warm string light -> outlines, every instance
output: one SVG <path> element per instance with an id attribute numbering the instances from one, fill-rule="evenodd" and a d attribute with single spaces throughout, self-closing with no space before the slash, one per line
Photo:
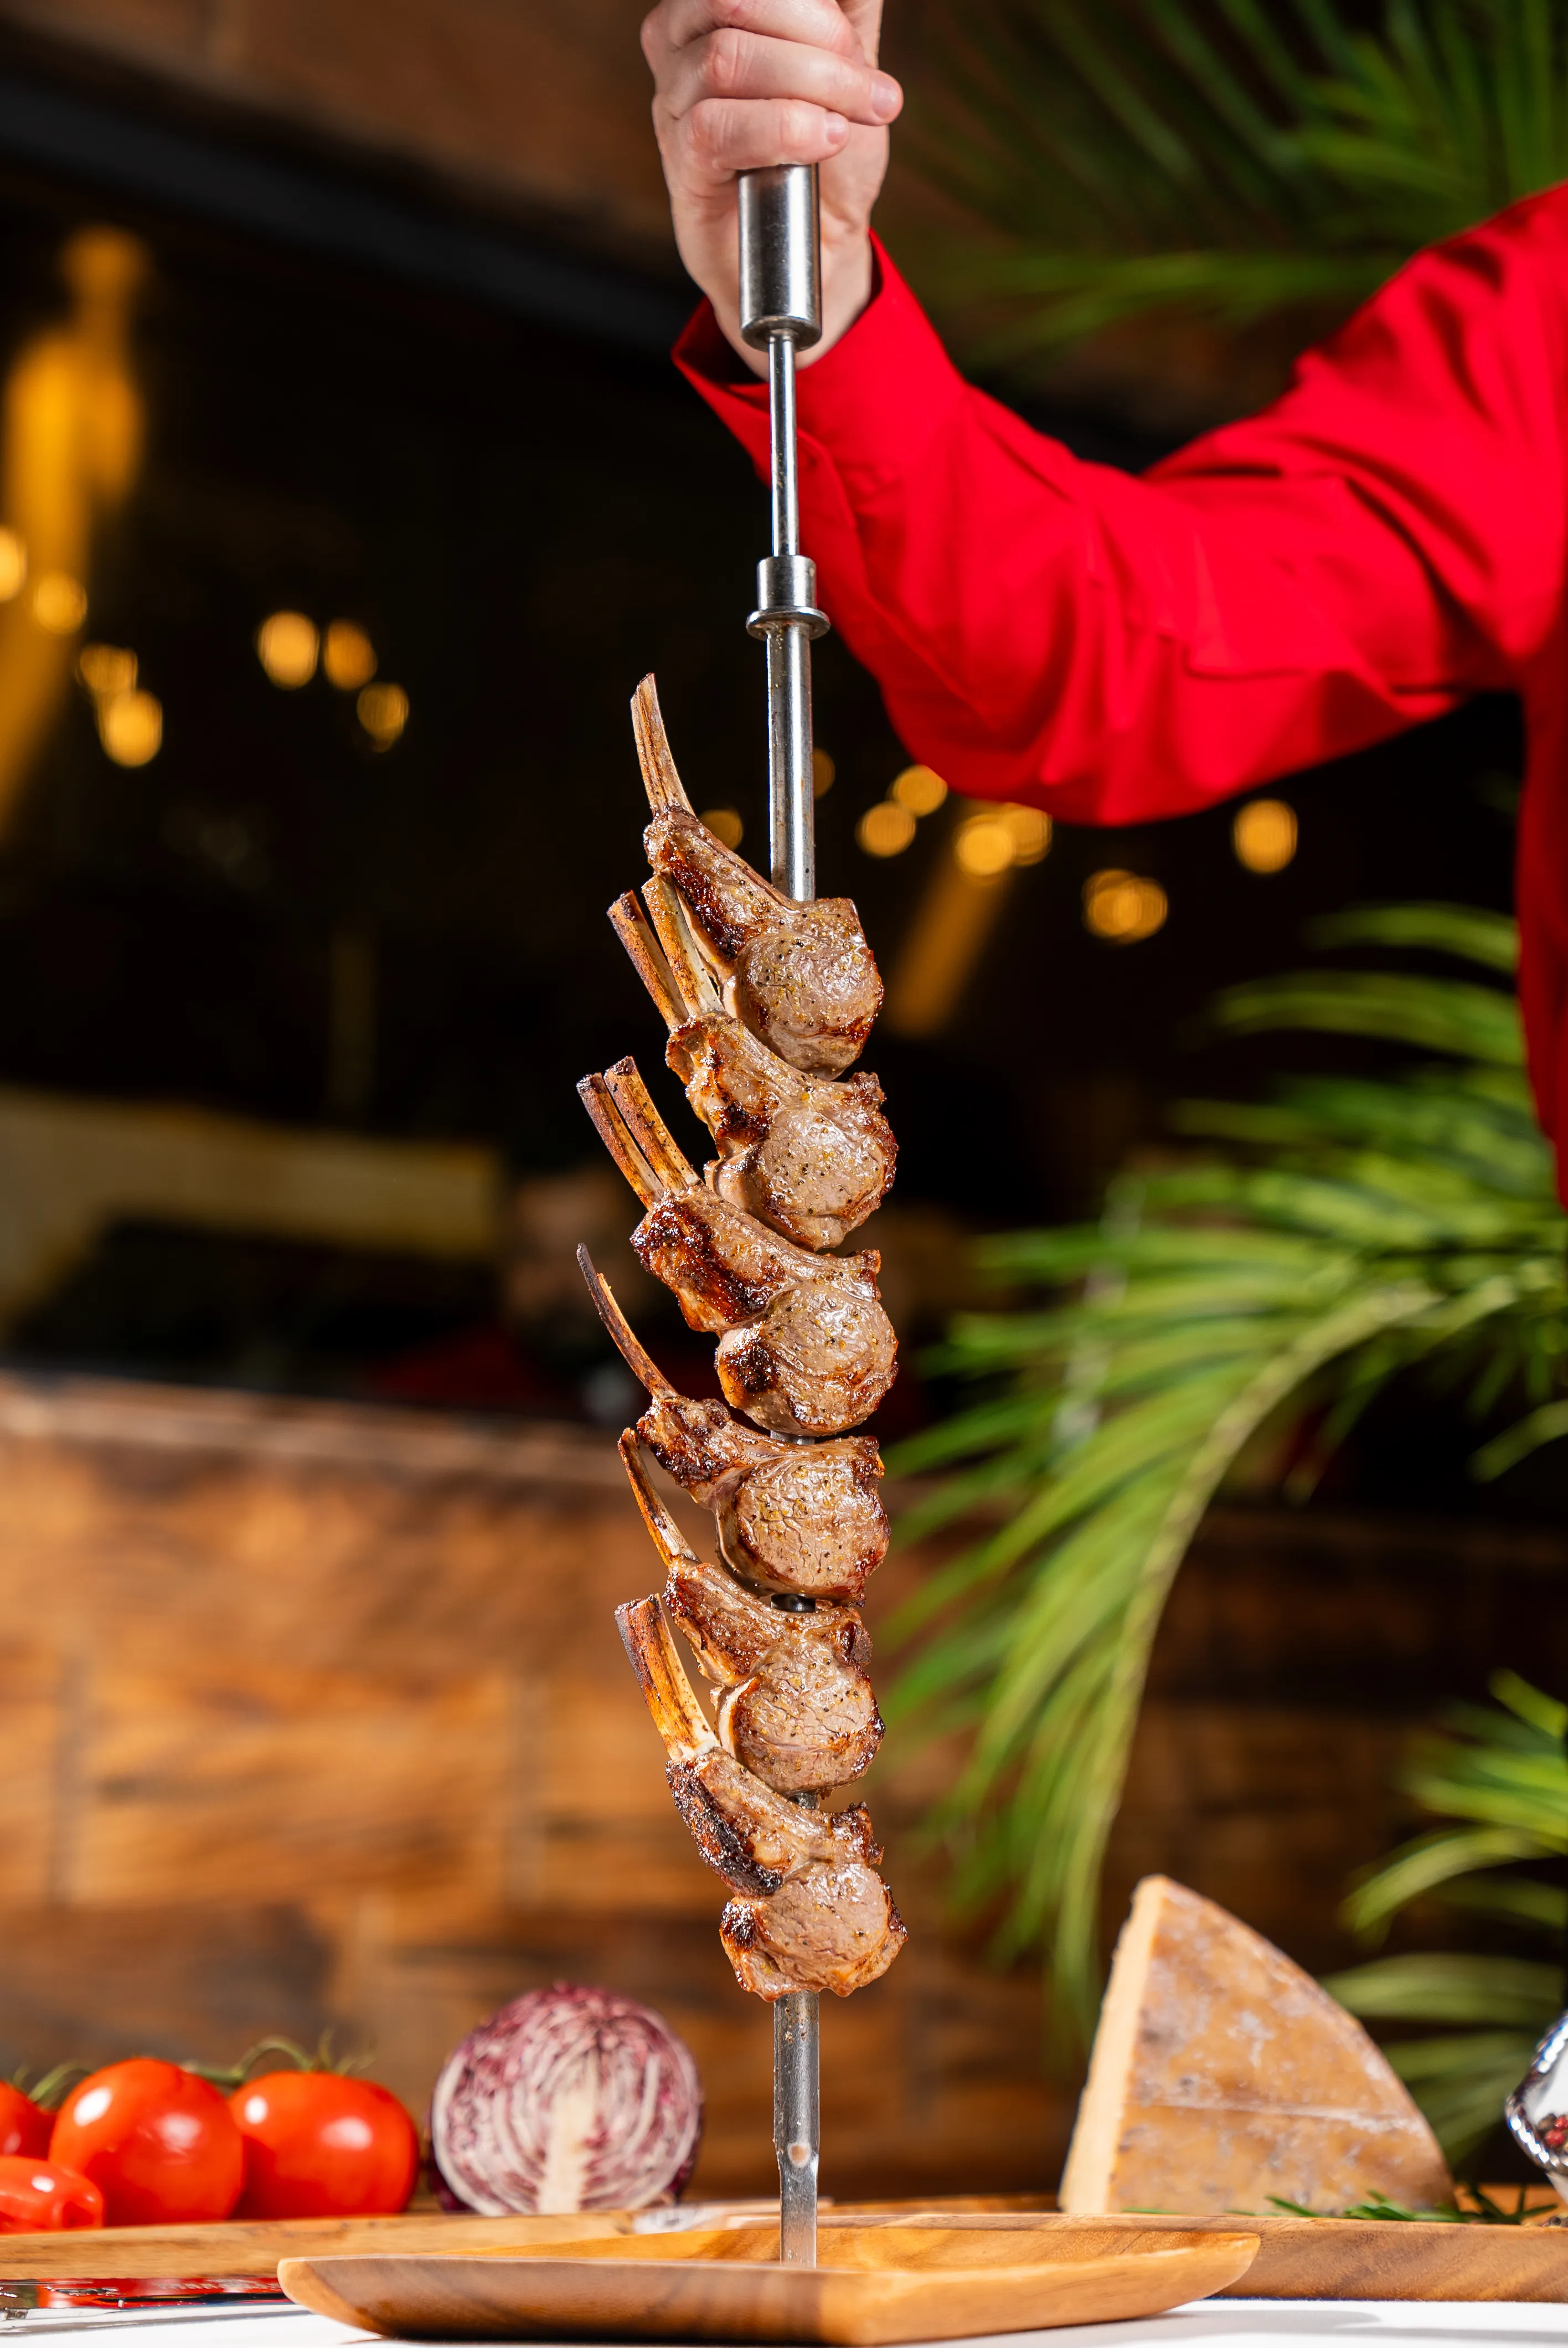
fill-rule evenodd
<path id="1" fill-rule="evenodd" d="M 1086 928 L 1093 935 L 1110 943 L 1129 944 L 1151 937 L 1165 923 L 1169 900 L 1157 881 L 1112 867 L 1091 874 L 1083 888 L 1083 916 Z"/>
<path id="2" fill-rule="evenodd" d="M 149 764 L 162 746 L 163 709 L 158 697 L 138 685 L 138 657 L 132 649 L 99 643 L 84 644 L 76 664 L 77 677 L 93 698 L 100 742 L 110 760 L 130 769 Z"/>
<path id="3" fill-rule="evenodd" d="M 319 666 L 330 684 L 341 691 L 354 693 L 357 719 L 375 750 L 386 750 L 401 737 L 410 716 L 409 695 L 400 685 L 376 678 L 379 658 L 368 633 L 355 622 L 341 618 L 331 621 L 323 632 L 306 613 L 282 609 L 268 616 L 257 630 L 254 645 L 265 675 L 278 688 L 293 692 L 311 683 Z"/>
<path id="4" fill-rule="evenodd" d="M 31 606 L 34 618 L 47 633 L 63 636 L 75 633 L 86 621 L 87 603 L 87 592 L 80 581 L 62 571 L 51 571 L 39 575 L 32 590 Z"/>
<path id="5" fill-rule="evenodd" d="M 856 839 L 864 852 L 883 859 L 902 853 L 914 840 L 918 819 L 936 812 L 948 798 L 948 785 L 930 767 L 916 765 L 903 769 L 889 787 L 886 798 L 866 810 L 856 825 Z"/>
<path id="6" fill-rule="evenodd" d="M 954 837 L 954 853 L 961 870 L 976 880 L 993 880 L 1015 866 L 1028 866 L 1040 861 L 1050 850 L 1052 833 L 1050 819 L 1042 810 L 1018 804 L 1007 803 L 978 812 L 966 819 Z"/>
<path id="7" fill-rule="evenodd" d="M 374 677 L 379 662 L 374 646 L 366 633 L 353 621 L 335 619 L 326 628 L 322 652 L 322 665 L 329 682 L 340 690 L 358 692 Z"/>
<path id="8" fill-rule="evenodd" d="M 733 850 L 740 848 L 744 829 L 743 819 L 738 810 L 730 807 L 720 807 L 703 810 L 700 819 L 723 844 Z"/>
<path id="9" fill-rule="evenodd" d="M 385 749 L 397 740 L 405 729 L 409 715 L 409 697 L 401 686 L 385 681 L 365 685 L 357 696 L 356 712 L 361 724 L 377 749 Z"/>
<path id="10" fill-rule="evenodd" d="M 1235 853 L 1244 867 L 1255 873 L 1268 875 L 1283 870 L 1293 859 L 1297 847 L 1298 827 L 1295 810 L 1282 799 L 1268 798 L 1248 801 L 1237 810 L 1232 824 L 1232 841 Z"/>
<path id="11" fill-rule="evenodd" d="M 280 689 L 292 691 L 305 686 L 315 675 L 320 653 L 320 635 L 315 624 L 302 613 L 282 609 L 265 619 L 256 633 L 255 646 L 262 667 L 270 681 Z"/>

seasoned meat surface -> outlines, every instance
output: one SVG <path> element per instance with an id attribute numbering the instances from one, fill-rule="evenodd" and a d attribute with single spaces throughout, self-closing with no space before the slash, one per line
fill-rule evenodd
<path id="1" fill-rule="evenodd" d="M 671 1035 L 666 1061 L 685 1085 L 689 1101 L 712 1131 L 721 1155 L 705 1169 L 707 1181 L 716 1193 L 803 1247 L 817 1250 L 839 1246 L 878 1205 L 892 1183 L 897 1150 L 881 1109 L 882 1089 L 875 1076 L 861 1071 L 835 1084 L 797 1074 L 733 1019 L 712 1016 L 690 1022 Z"/>
<path id="2" fill-rule="evenodd" d="M 620 1448 L 640 1511 L 667 1570 L 663 1595 L 619 1608 L 616 1618 L 663 1745 L 671 1795 L 702 1856 L 732 1887 L 720 1933 L 741 1985 L 770 2003 L 794 1992 L 848 1994 L 886 1972 L 906 1937 L 866 1809 L 824 1814 L 816 1799 L 866 1769 L 882 1738 L 858 1598 L 888 1542 L 876 1444 L 848 1433 L 876 1408 L 897 1375 L 897 1342 L 877 1294 L 878 1254 L 832 1255 L 886 1193 L 897 1157 L 874 1076 L 845 1076 L 877 1013 L 883 990 L 854 906 L 845 899 L 798 904 L 764 881 L 700 822 L 670 756 L 651 677 L 633 698 L 633 724 L 652 817 L 644 839 L 654 878 L 611 906 L 610 919 L 668 1030 L 667 1058 L 718 1150 L 701 1179 L 669 1130 L 632 1061 L 625 1058 L 579 1086 L 591 1119 L 646 1210 L 632 1239 L 640 1262 L 673 1291 L 690 1326 L 712 1333 L 723 1405 L 679 1394 L 646 1353 L 582 1250 L 579 1258 L 606 1327 L 651 1399 Z M 650 1479 L 643 1447 L 716 1518 L 719 1559 L 699 1557 Z M 716 1690 L 712 1719 L 680 1661 L 670 1623 L 678 1623 Z"/>
<path id="3" fill-rule="evenodd" d="M 721 1916 L 721 1938 L 743 1987 L 771 2003 L 797 1989 L 847 1996 L 879 1978 L 889 1968 L 907 1936 L 890 1890 L 872 1863 L 881 1853 L 869 1837 L 869 1819 L 858 1806 L 832 1823 L 841 1829 L 846 1821 L 863 1820 L 872 1856 L 863 1858 L 861 1834 L 845 1835 L 844 1854 L 832 1862 L 816 1861 L 792 1874 L 774 1892 L 733 1897 Z"/>
<path id="4" fill-rule="evenodd" d="M 723 982 L 724 1006 L 792 1066 L 806 1072 L 835 1076 L 851 1066 L 862 1049 L 882 1003 L 882 983 L 854 904 L 847 899 L 822 899 L 802 906 L 779 894 L 687 809 L 674 808 L 657 814 L 644 833 L 644 849 L 653 871 L 669 878 L 679 891 L 701 942 Z"/>
<path id="5" fill-rule="evenodd" d="M 864 1773 L 882 1739 L 882 1725 L 867 1674 L 870 1642 L 857 1608 L 823 1604 L 807 1612 L 783 1612 L 750 1592 L 722 1567 L 699 1560 L 671 1562 L 664 1604 L 693 1646 L 705 1672 L 724 1687 L 716 1710 L 717 1731 L 725 1746 L 768 1786 L 784 1794 L 826 1791 Z"/>
<path id="6" fill-rule="evenodd" d="M 876 1870 L 882 1854 L 863 1805 L 832 1815 L 785 1800 L 720 1746 L 682 1670 L 658 1601 L 651 1598 L 617 1609 L 617 1622 L 666 1749 L 671 1794 L 703 1857 L 740 1895 L 725 1906 L 720 1932 L 742 1985 L 770 2001 L 795 1989 L 830 1989 L 844 1996 L 886 1972 L 907 1934 L 890 1894 Z"/>
<path id="7" fill-rule="evenodd" d="M 605 1327 L 651 1399 L 637 1424 L 638 1437 L 662 1467 L 697 1502 L 713 1509 L 722 1556 L 736 1574 L 767 1590 L 857 1602 L 887 1547 L 890 1528 L 876 1488 L 883 1471 L 876 1442 L 856 1435 L 811 1444 L 783 1440 L 751 1427 L 719 1400 L 681 1395 L 648 1354 L 584 1249 L 578 1257 Z"/>
<path id="8" fill-rule="evenodd" d="M 715 1365 L 725 1399 L 763 1426 L 780 1435 L 825 1437 L 842 1433 L 867 1418 L 886 1396 L 897 1374 L 897 1340 L 881 1305 L 847 1283 L 803 1283 L 787 1291 L 764 1313 L 726 1332 L 716 1349 Z"/>
<path id="9" fill-rule="evenodd" d="M 668 1570 L 663 1604 L 694 1647 L 704 1673 L 724 1689 L 717 1706 L 716 1730 L 723 1745 L 769 1786 L 783 1793 L 818 1792 L 851 1779 L 869 1766 L 883 1731 L 866 1673 L 871 1644 L 857 1607 L 825 1603 L 800 1612 L 781 1610 L 725 1570 L 697 1557 L 646 1476 L 636 1440 L 628 1432 L 620 1440 L 621 1457 L 643 1520 Z"/>
<path id="10" fill-rule="evenodd" d="M 689 1326 L 724 1333 L 715 1354 L 721 1388 L 730 1404 L 776 1434 L 811 1437 L 839 1436 L 870 1414 L 886 1395 L 897 1372 L 897 1341 L 876 1295 L 877 1252 L 874 1249 L 845 1257 L 818 1257 L 782 1238 L 702 1186 L 670 1137 L 630 1060 L 581 1081 L 579 1089 L 602 1138 L 649 1210 L 630 1236 L 641 1262 L 675 1292 Z"/>
<path id="11" fill-rule="evenodd" d="M 674 1291 L 689 1326 L 723 1333 L 715 1357 L 721 1389 L 730 1405 L 776 1434 L 816 1437 L 840 1435 L 869 1416 L 887 1393 L 897 1373 L 897 1340 L 876 1294 L 876 1251 L 820 1260 L 768 1232 L 752 1218 L 700 1187 L 659 1200 L 632 1232 L 632 1245 L 643 1265 Z"/>

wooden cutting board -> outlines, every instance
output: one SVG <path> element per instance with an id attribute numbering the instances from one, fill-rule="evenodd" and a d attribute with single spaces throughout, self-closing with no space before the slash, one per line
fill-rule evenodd
<path id="1" fill-rule="evenodd" d="M 979 2231 L 953 2228 L 839 2228 L 822 2233 L 815 2270 L 777 2264 L 777 2227 L 576 2243 L 569 2256 L 545 2247 L 521 2255 L 316 2257 L 283 2260 L 278 2278 L 292 2299 L 337 2321 L 395 2338 L 835 2343 L 835 2348 L 872 2348 L 1151 2315 L 1220 2290 L 1243 2275 L 1257 2247 L 1253 2232 L 1163 2233 L 1156 2228 L 1110 2232 L 1080 2223 L 1072 2232 Z"/>
<path id="2" fill-rule="evenodd" d="M 398 2217 L 223 2222 L 168 2227 L 122 2227 L 80 2231 L 0 2235 L 0 2280 L 161 2279 L 189 2277 L 274 2277 L 280 2260 L 323 2253 L 352 2254 L 389 2250 L 411 2252 L 514 2248 L 627 2233 L 632 2222 L 629 2215 L 485 2218 L 429 2212 Z"/>
<path id="3" fill-rule="evenodd" d="M 966 2217 L 965 2228 L 1004 2234 L 1020 2230 L 1045 2238 L 1085 2226 L 1105 2232 L 1204 2235 L 1245 2228 L 1259 2238 L 1259 2250 L 1245 2279 L 1220 2288 L 1222 2295 L 1280 2299 L 1568 2302 L 1568 2228 L 1229 2215 L 1217 2217 L 1121 2214 L 1089 2218 L 1007 2213 Z M 857 2221 L 912 2232 L 942 2221 L 913 2214 Z"/>

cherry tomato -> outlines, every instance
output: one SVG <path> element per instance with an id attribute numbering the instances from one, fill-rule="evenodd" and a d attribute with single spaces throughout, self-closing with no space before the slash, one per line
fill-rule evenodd
<path id="1" fill-rule="evenodd" d="M 31 2159 L 42 2159 L 48 2154 L 54 2116 L 33 2102 L 23 2091 L 7 2083 L 0 2083 L 0 2156 L 18 2154 Z"/>
<path id="2" fill-rule="evenodd" d="M 8 2153 L 0 2156 L 0 2233 L 66 2230 L 101 2228 L 105 2221 L 105 2200 L 97 2186 L 84 2176 L 61 2164 L 37 2157 Z"/>
<path id="3" fill-rule="evenodd" d="M 51 2157 L 80 2171 L 100 2188 L 109 2225 L 214 2220 L 229 2217 L 239 2197 L 244 2176 L 244 2151 L 238 2128 L 222 2096 L 207 2082 L 172 2064 L 152 2058 L 134 2058 L 97 2071 L 72 2090 L 56 2118 L 51 2141 Z"/>
<path id="4" fill-rule="evenodd" d="M 237 2214 L 251 2219 L 394 2214 L 405 2209 L 413 2189 L 420 2159 L 417 2134 L 406 2109 L 388 2090 L 371 2082 L 325 2072 L 279 2071 L 252 2080 L 231 2096 L 230 2105 L 244 2140 L 245 2182 Z"/>

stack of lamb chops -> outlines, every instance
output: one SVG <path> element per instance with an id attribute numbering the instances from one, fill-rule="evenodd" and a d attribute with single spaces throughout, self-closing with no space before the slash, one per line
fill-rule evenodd
<path id="1" fill-rule="evenodd" d="M 703 1856 L 732 1887 L 720 1933 L 742 1985 L 771 2003 L 794 1991 L 851 1993 L 884 1973 L 906 1938 L 864 1805 L 826 1814 L 816 1799 L 868 1767 L 883 1729 L 866 1669 L 871 1648 L 858 1603 L 888 1541 L 876 1442 L 850 1433 L 880 1403 L 895 1377 L 897 1340 L 878 1300 L 876 1251 L 822 1256 L 864 1221 L 890 1187 L 897 1151 L 874 1076 L 848 1075 L 881 1004 L 882 985 L 853 904 L 843 899 L 798 904 L 772 888 L 700 822 L 679 783 L 650 676 L 632 700 L 634 733 L 653 818 L 643 838 L 654 879 L 610 908 L 611 921 L 670 1031 L 666 1056 L 720 1151 L 700 1178 L 670 1134 L 630 1058 L 579 1087 L 605 1144 L 646 1208 L 631 1242 L 641 1262 L 674 1290 L 689 1326 L 720 1334 L 715 1361 L 725 1403 L 683 1397 L 652 1364 L 584 1250 L 579 1258 L 608 1330 L 651 1400 L 619 1446 L 640 1509 L 668 1571 L 664 1593 L 618 1609 L 617 1622 L 668 1755 L 671 1791 Z M 648 1479 L 643 1450 L 714 1516 L 720 1563 L 695 1555 Z M 718 1687 L 710 1721 L 674 1648 L 671 1616 Z"/>

